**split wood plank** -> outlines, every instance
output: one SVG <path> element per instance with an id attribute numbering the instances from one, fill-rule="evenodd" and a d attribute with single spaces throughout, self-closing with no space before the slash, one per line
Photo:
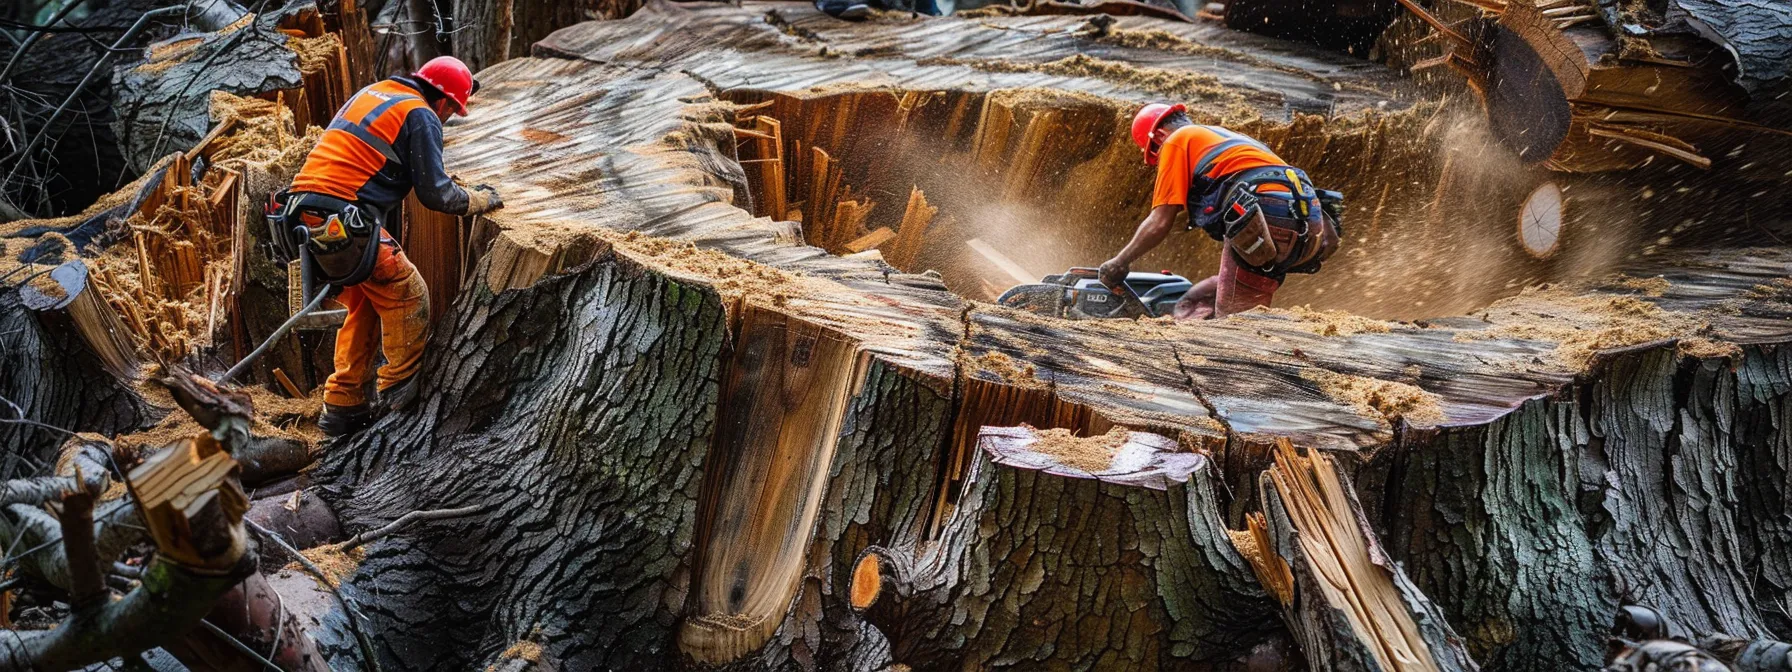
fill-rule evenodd
<path id="1" fill-rule="evenodd" d="M 768 116 L 761 115 L 753 118 L 754 130 L 761 137 L 754 140 L 758 158 L 764 161 L 756 168 L 762 186 L 761 193 L 764 201 L 762 214 L 777 217 L 788 210 L 786 191 L 786 171 L 783 152 L 782 125 L 780 121 Z"/>
<path id="2" fill-rule="evenodd" d="M 291 398 L 304 398 L 305 396 L 298 387 L 280 367 L 273 368 L 273 374 L 276 380 Z"/>
<path id="3" fill-rule="evenodd" d="M 865 221 L 875 207 L 875 203 L 871 201 L 846 200 L 836 204 L 834 218 L 828 229 L 830 235 L 826 248 L 831 252 L 838 253 L 846 248 L 847 244 L 863 235 Z"/>
<path id="4" fill-rule="evenodd" d="M 887 227 L 879 227 L 869 233 L 852 240 L 845 244 L 844 248 L 847 253 L 860 253 L 880 246 L 896 237 L 896 232 Z"/>
<path id="5" fill-rule="evenodd" d="M 886 255 L 892 265 L 904 270 L 914 270 L 913 266 L 917 263 L 926 233 L 933 219 L 938 212 L 938 208 L 929 205 L 923 192 L 917 187 L 912 187 L 902 221 L 897 232 L 897 239 Z"/>

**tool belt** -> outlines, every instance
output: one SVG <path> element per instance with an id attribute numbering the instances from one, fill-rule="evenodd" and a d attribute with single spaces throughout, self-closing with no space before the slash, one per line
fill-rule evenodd
<path id="1" fill-rule="evenodd" d="M 343 287 L 360 283 L 369 277 L 377 260 L 383 217 L 378 209 L 327 195 L 307 192 L 293 193 L 282 191 L 272 196 L 267 209 L 270 238 L 284 259 L 303 258 L 315 283 Z"/>
<path id="2" fill-rule="evenodd" d="M 1218 202 L 1190 217 L 1190 228 L 1200 227 L 1216 240 L 1228 241 L 1229 250 L 1245 268 L 1280 281 L 1288 273 L 1315 273 L 1338 246 L 1341 233 L 1337 214 L 1342 210 L 1342 195 L 1317 189 L 1303 171 L 1285 165 L 1244 170 L 1229 176 L 1209 198 Z M 1286 191 L 1259 192 L 1257 188 L 1266 184 L 1281 185 Z"/>

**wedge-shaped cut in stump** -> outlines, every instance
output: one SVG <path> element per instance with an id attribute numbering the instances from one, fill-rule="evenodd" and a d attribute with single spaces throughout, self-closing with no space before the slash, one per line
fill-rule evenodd
<path id="1" fill-rule="evenodd" d="M 916 549 L 871 547 L 860 557 L 849 593 L 854 606 L 889 638 L 893 660 L 916 669 L 1188 669 L 1231 659 L 1276 634 L 1274 607 L 1228 539 L 1213 497 L 1211 462 L 1203 455 L 1179 452 L 1173 440 L 1143 432 L 1083 439 L 1057 437 L 1056 444 L 1099 452 L 1068 458 L 1094 471 L 1066 464 L 1067 451 L 1041 451 L 1040 436 L 1031 427 L 982 429 L 963 498 L 935 541 Z"/>

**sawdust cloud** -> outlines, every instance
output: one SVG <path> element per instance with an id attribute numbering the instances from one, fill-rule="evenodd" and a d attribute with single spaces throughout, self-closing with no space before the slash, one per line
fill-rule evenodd
<path id="1" fill-rule="evenodd" d="M 1650 208 L 1623 179 L 1568 179 L 1525 164 L 1496 143 L 1478 109 L 1464 105 L 1412 119 L 1335 119 L 1324 122 L 1321 134 L 1369 129 L 1371 158 L 1330 154 L 1308 169 L 1322 185 L 1346 189 L 1345 243 L 1319 274 L 1289 276 L 1274 305 L 1353 313 L 1376 320 L 1413 320 L 1468 313 L 1537 284 L 1604 277 L 1626 265 L 1680 244 L 1677 237 L 1642 226 Z M 954 138 L 912 123 L 903 138 L 875 119 L 855 119 L 854 129 L 889 134 L 868 145 L 897 154 L 875 165 L 891 167 L 854 188 L 882 203 L 897 204 L 915 186 L 941 210 L 911 271 L 938 270 L 951 290 L 970 299 L 991 300 L 1008 287 L 1078 266 L 1095 267 L 1125 245 L 1149 208 L 1153 176 L 1125 134 L 1131 110 L 1115 103 L 1039 90 L 1026 93 L 999 91 L 971 107 L 987 107 L 997 96 L 1012 116 L 998 160 L 977 156 L 977 131 Z M 1560 250 L 1546 259 L 1535 259 L 1518 243 L 1519 206 L 1544 179 L 1555 179 L 1568 203 Z M 1165 243 L 1133 265 L 1136 271 L 1170 271 L 1197 281 L 1217 272 L 1220 244 L 1178 223 Z M 1038 150 L 1045 156 L 1027 175 L 1010 174 L 1029 119 L 1051 111 L 1054 128 Z M 975 237 L 1024 270 L 1027 278 L 1013 277 L 965 245 Z M 1401 163 L 1387 159 L 1394 144 L 1424 159 Z M 847 150 L 836 159 L 849 164 L 875 160 Z M 898 215 L 901 207 L 880 208 L 874 219 Z M 785 119 L 787 134 L 809 122 Z M 896 227 L 896 221 L 873 221 L 867 225 Z"/>

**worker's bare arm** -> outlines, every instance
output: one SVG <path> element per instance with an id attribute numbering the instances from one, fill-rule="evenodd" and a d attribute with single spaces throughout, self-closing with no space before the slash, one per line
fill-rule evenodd
<path id="1" fill-rule="evenodd" d="M 1130 242 L 1112 258 L 1101 265 L 1101 275 L 1103 282 L 1111 284 L 1124 279 L 1129 269 L 1130 264 L 1162 243 L 1168 234 L 1183 206 L 1171 204 L 1154 207 L 1140 224 Z"/>

